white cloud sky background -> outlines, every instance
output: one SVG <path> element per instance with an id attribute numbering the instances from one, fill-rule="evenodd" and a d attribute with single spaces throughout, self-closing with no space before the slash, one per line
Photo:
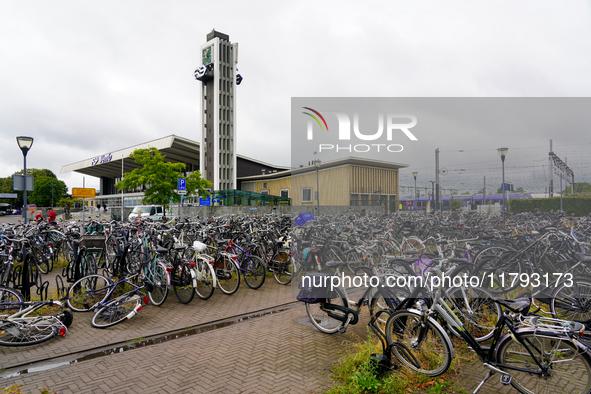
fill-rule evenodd
<path id="1" fill-rule="evenodd" d="M 172 134 L 199 141 L 199 84 L 192 75 L 200 60 L 199 48 L 212 28 L 230 35 L 230 41 L 239 43 L 238 69 L 245 79 L 237 89 L 238 153 L 279 165 L 290 165 L 290 99 L 294 97 L 585 97 L 591 94 L 591 16 L 589 1 L 497 1 L 493 2 L 451 1 L 404 2 L 400 1 L 308 1 L 288 2 L 266 1 L 174 1 L 68 1 L 2 1 L 0 7 L 0 178 L 22 169 L 22 155 L 14 139 L 19 134 L 36 138 L 27 158 L 28 168 L 49 168 L 71 187 L 82 187 L 82 174 L 59 174 L 64 165 Z M 495 149 L 503 145 L 510 148 L 506 164 L 507 180 L 527 189 L 543 192 L 543 165 L 547 164 L 548 136 L 529 131 L 500 134 L 497 146 L 484 146 L 479 135 L 455 135 L 429 142 L 429 150 L 405 162 L 411 166 L 401 173 L 401 185 L 414 185 L 411 172 L 434 173 L 433 144 L 442 149 L 441 165 L 451 170 L 443 182 L 475 193 L 487 171 L 459 172 L 456 168 L 490 168 L 490 176 L 500 178 L 500 161 Z M 588 130 L 555 130 L 554 151 L 561 157 L 567 156 L 577 181 L 591 182 L 591 160 L 587 160 L 591 138 Z M 86 187 L 98 187 L 98 179 L 86 176 Z M 458 149 L 477 152 L 470 155 L 453 152 Z M 534 178 L 525 166 L 532 166 L 537 173 Z"/>

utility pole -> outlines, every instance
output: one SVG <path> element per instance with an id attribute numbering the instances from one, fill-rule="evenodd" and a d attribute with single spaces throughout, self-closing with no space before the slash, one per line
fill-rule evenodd
<path id="1" fill-rule="evenodd" d="M 432 183 L 431 201 L 431 210 L 434 210 L 435 208 L 435 201 L 434 203 L 435 195 L 435 182 L 433 181 L 428 181 Z"/>
<path id="2" fill-rule="evenodd" d="M 439 187 L 440 189 L 439 180 L 439 149 L 438 147 L 435 151 L 436 171 L 436 190 L 435 188 L 436 196 L 436 202 L 435 204 L 437 209 L 442 209 L 440 202 L 440 196 Z"/>
<path id="3" fill-rule="evenodd" d="M 553 163 L 551 157 L 553 154 L 552 144 L 552 140 L 550 140 L 550 144 L 549 161 L 549 184 L 548 193 L 549 197 L 553 197 Z"/>
<path id="4" fill-rule="evenodd" d="M 486 205 L 486 178 L 484 175 L 484 179 L 483 196 L 483 205 Z"/>

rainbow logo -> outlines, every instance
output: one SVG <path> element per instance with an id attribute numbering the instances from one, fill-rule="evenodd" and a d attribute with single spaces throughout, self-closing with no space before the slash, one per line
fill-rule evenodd
<path id="1" fill-rule="evenodd" d="M 308 110 L 319 116 L 320 118 L 324 124 L 328 132 L 328 127 L 326 122 L 323 116 L 317 111 L 311 108 L 307 107 L 301 107 Z M 306 112 L 301 112 L 313 118 L 319 125 L 321 129 L 322 131 L 323 129 L 322 124 L 321 124 L 319 119 L 317 117 L 310 113 Z"/>

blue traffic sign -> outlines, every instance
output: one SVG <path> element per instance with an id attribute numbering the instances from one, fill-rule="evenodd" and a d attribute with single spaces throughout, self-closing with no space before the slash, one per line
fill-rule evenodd
<path id="1" fill-rule="evenodd" d="M 178 178 L 178 185 L 177 189 L 180 191 L 186 191 L 186 179 L 182 178 Z"/>

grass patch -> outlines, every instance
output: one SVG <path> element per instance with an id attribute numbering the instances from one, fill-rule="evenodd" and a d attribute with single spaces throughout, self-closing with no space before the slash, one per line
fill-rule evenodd
<path id="1" fill-rule="evenodd" d="M 327 392 L 327 394 L 361 393 L 366 394 L 372 393 L 379 394 L 394 394 L 423 393 L 430 394 L 467 393 L 464 389 L 457 385 L 461 364 L 471 361 L 469 355 L 457 354 L 448 370 L 445 374 L 434 378 L 423 375 L 417 374 L 404 367 L 400 366 L 397 370 L 380 375 L 376 369 L 370 362 L 371 353 L 382 353 L 381 343 L 368 332 L 368 337 L 364 340 L 353 345 L 353 350 L 349 352 L 336 363 L 332 370 L 332 378 L 338 383 Z M 460 343 L 456 343 L 456 349 Z"/>

